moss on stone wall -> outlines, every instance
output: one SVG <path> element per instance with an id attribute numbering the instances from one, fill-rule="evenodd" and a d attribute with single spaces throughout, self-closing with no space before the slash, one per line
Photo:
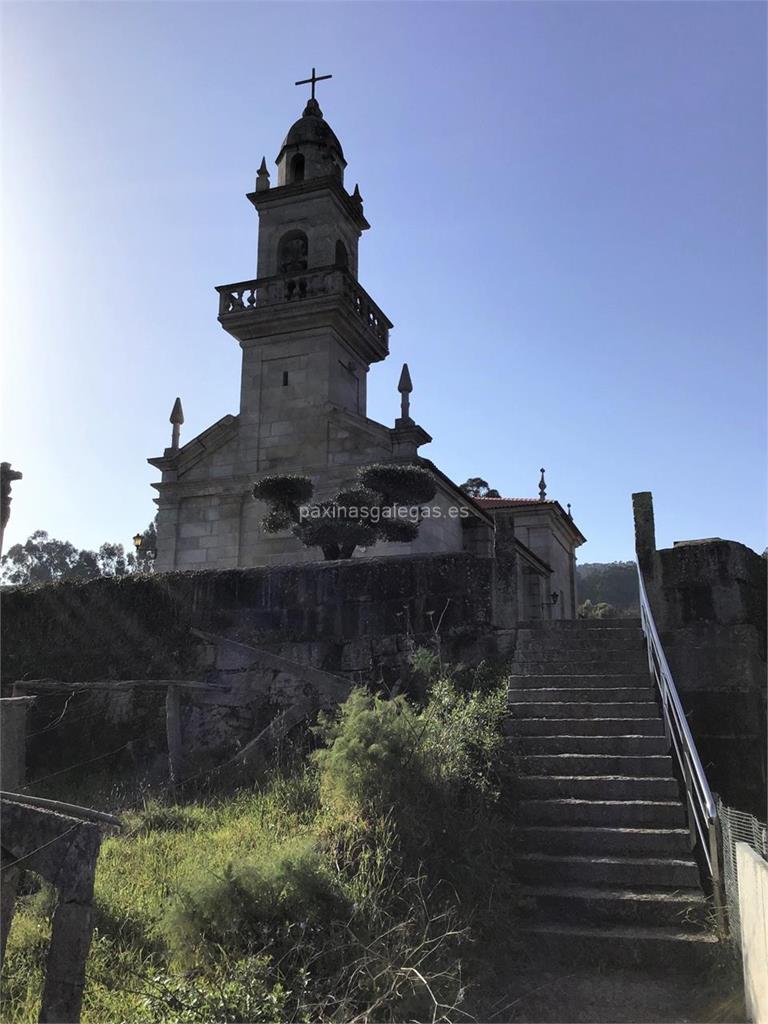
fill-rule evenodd
<path id="1" fill-rule="evenodd" d="M 243 639 L 274 643 L 286 640 L 351 640 L 365 636 L 429 632 L 441 614 L 443 635 L 473 635 L 489 630 L 492 618 L 492 560 L 461 554 L 393 558 L 357 559 L 333 563 L 302 563 L 285 566 L 133 576 L 10 589 L 2 593 L 3 682 L 6 689 L 17 679 L 48 677 L 71 681 L 189 676 L 196 666 L 196 645 L 189 628 L 196 627 Z"/>

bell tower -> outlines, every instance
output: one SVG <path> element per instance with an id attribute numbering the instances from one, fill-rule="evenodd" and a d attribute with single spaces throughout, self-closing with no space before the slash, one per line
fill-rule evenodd
<path id="1" fill-rule="evenodd" d="M 243 472 L 285 471 L 290 466 L 322 462 L 318 444 L 330 409 L 366 417 L 366 378 L 370 365 L 388 356 L 388 331 L 393 326 L 358 282 L 358 244 L 363 231 L 369 228 L 358 186 L 350 194 L 343 185 L 346 162 L 341 144 L 326 120 L 314 95 L 316 78 L 313 68 L 312 95 L 299 118 L 289 129 L 276 159 L 277 185 L 272 186 L 265 158 L 258 171 L 254 190 L 247 197 L 259 215 L 256 279 L 219 287 L 219 322 L 239 343 L 243 352 L 240 409 L 241 465 Z"/>

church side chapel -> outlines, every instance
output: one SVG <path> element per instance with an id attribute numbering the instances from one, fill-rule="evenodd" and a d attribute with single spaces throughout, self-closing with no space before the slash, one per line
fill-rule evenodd
<path id="1" fill-rule="evenodd" d="M 585 539 L 561 504 L 547 498 L 543 469 L 537 499 L 472 498 L 420 452 L 433 438 L 411 415 L 412 380 L 406 363 L 399 380 L 400 410 L 391 427 L 367 417 L 366 382 L 370 368 L 388 357 L 390 321 L 358 281 L 358 244 L 368 227 L 359 186 L 348 192 L 344 182 L 346 162 L 341 144 L 324 117 L 314 92 L 319 78 L 312 70 L 311 94 L 300 118 L 289 129 L 276 159 L 277 183 L 273 184 L 264 158 L 248 198 L 259 216 L 257 279 L 219 286 L 219 323 L 243 349 L 239 414 L 226 416 L 181 446 L 182 405 L 177 398 L 171 416 L 171 446 L 149 462 L 158 469 L 157 571 L 220 569 L 313 561 L 323 557 L 317 548 L 307 548 L 288 530 L 268 533 L 262 524 L 268 507 L 253 497 L 254 483 L 274 474 L 311 477 L 314 501 L 324 501 L 355 485 L 359 469 L 372 464 L 418 465 L 431 471 L 437 490 L 429 506 L 440 511 L 422 520 L 414 541 L 383 541 L 355 550 L 354 557 L 419 555 L 467 552 L 480 556 L 511 555 L 517 576 L 518 618 L 572 618 L 576 616 L 575 550 Z"/>

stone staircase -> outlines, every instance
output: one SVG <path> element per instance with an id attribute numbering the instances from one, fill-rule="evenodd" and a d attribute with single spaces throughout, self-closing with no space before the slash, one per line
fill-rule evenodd
<path id="1" fill-rule="evenodd" d="M 697 865 L 691 853 L 683 794 L 668 751 L 660 708 L 653 693 L 639 619 L 619 619 L 521 623 L 513 662 L 509 696 L 508 743 L 516 768 L 516 789 L 519 800 L 514 863 L 521 890 L 525 932 L 565 946 L 631 956 L 638 960 L 644 950 L 659 955 L 700 952 L 716 943 Z"/>

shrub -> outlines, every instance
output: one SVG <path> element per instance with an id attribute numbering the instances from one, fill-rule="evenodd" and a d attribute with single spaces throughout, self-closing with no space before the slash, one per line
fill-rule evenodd
<path id="1" fill-rule="evenodd" d="M 386 700 L 357 687 L 332 718 L 321 714 L 315 731 L 327 745 L 312 755 L 320 770 L 321 797 L 325 802 L 347 810 L 353 808 L 378 814 L 414 810 L 418 813 L 434 804 L 438 789 L 463 788 L 489 793 L 493 785 L 493 765 L 503 743 L 500 725 L 506 706 L 506 692 L 501 688 L 487 694 L 459 692 L 450 680 L 443 679 L 433 684 L 426 707 L 420 712 L 403 696 Z"/>
<path id="2" fill-rule="evenodd" d="M 380 534 L 385 541 L 392 542 L 412 542 L 418 535 L 419 523 L 402 519 L 395 519 L 393 520 L 382 520 L 380 524 Z"/>
<path id="3" fill-rule="evenodd" d="M 231 862 L 219 877 L 201 867 L 174 901 L 161 922 L 161 930 L 172 950 L 183 961 L 191 962 L 204 957 L 206 949 L 222 945 L 229 954 L 252 954 L 267 946 L 275 954 L 289 950 L 300 940 L 306 942 L 306 934 L 348 913 L 348 904 L 317 848 L 307 840 L 275 849 L 271 848 L 257 857 L 240 863 Z"/>
<path id="4" fill-rule="evenodd" d="M 176 1024 L 236 1024 L 245 1020 L 251 1024 L 268 1024 L 285 1019 L 287 996 L 284 986 L 270 977 L 270 957 L 248 957 L 238 960 L 220 955 L 205 973 L 197 972 L 194 977 L 184 974 L 169 972 L 156 972 L 150 976 L 146 995 L 133 1018 L 134 1024 L 155 1024 L 160 1021 Z"/>
<path id="5" fill-rule="evenodd" d="M 362 486 L 380 494 L 387 504 L 398 504 L 421 505 L 433 499 L 436 492 L 436 484 L 433 476 L 428 470 L 418 465 L 391 463 L 387 464 L 375 464 L 364 467 L 359 471 L 358 476 Z"/>
<path id="6" fill-rule="evenodd" d="M 322 801 L 344 812 L 356 809 L 364 813 L 385 814 L 394 807 L 409 803 L 414 797 L 414 788 L 423 783 L 421 761 L 418 755 L 419 730 L 416 712 L 403 696 L 386 700 L 357 687 L 339 708 L 336 716 L 320 715 L 313 731 L 326 743 L 326 747 L 314 752 L 313 758 L 320 770 Z"/>
<path id="7" fill-rule="evenodd" d="M 300 517 L 299 506 L 309 501 L 313 493 L 311 478 L 293 475 L 274 475 L 265 477 L 254 485 L 253 496 L 266 502 L 271 507 L 261 523 L 266 532 L 275 533 L 289 528 L 305 547 L 321 547 L 326 560 L 351 557 L 357 547 L 370 547 L 380 540 L 395 542 L 412 542 L 418 534 L 419 522 L 379 515 L 383 506 L 420 505 L 434 497 L 437 486 L 430 472 L 419 466 L 392 463 L 372 465 L 358 470 L 359 486 L 342 490 L 332 499 L 318 503 L 310 507 L 308 516 Z"/>
<path id="8" fill-rule="evenodd" d="M 489 794 L 495 783 L 495 767 L 504 742 L 500 725 L 506 710 L 506 688 L 500 687 L 485 694 L 475 691 L 465 694 L 459 692 L 451 680 L 441 679 L 432 685 L 427 708 L 422 717 L 425 725 L 422 743 L 425 758 L 432 763 L 440 778 L 452 786 L 467 787 Z"/>
<path id="9" fill-rule="evenodd" d="M 294 474 L 276 474 L 264 477 L 254 485 L 253 492 L 254 497 L 282 509 L 288 509 L 295 508 L 311 499 L 314 488 L 310 477 Z"/>

